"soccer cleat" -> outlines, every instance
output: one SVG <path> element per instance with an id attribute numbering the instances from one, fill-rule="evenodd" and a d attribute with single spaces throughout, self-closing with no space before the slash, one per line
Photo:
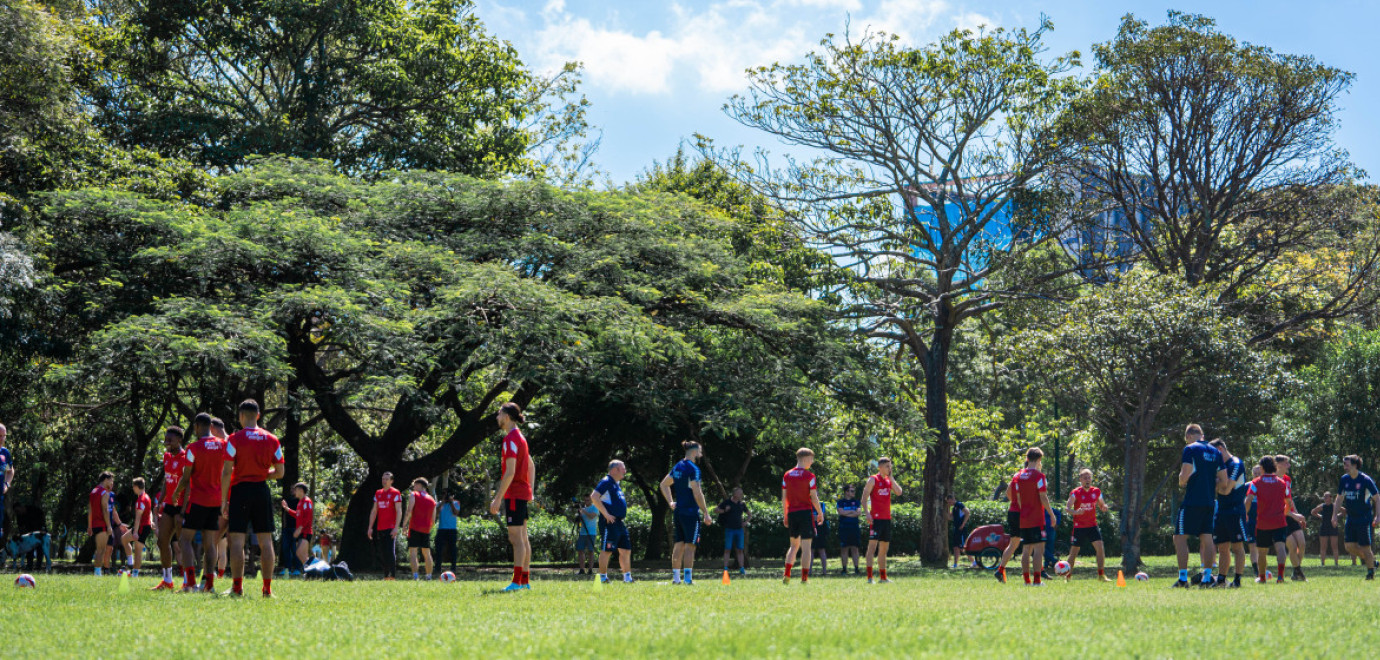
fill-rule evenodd
<path id="1" fill-rule="evenodd" d="M 238 591 L 232 588 L 221 593 L 220 595 L 224 597 L 239 598 L 243 596 L 242 591 Z"/>
<path id="2" fill-rule="evenodd" d="M 173 583 L 169 581 L 160 581 L 158 585 L 150 589 L 150 591 L 158 591 L 167 590 L 171 591 L 176 589 Z"/>
<path id="3" fill-rule="evenodd" d="M 868 578 L 866 582 L 868 584 L 874 584 L 874 582 L 873 578 Z"/>
<path id="4" fill-rule="evenodd" d="M 609 579 L 607 575 L 600 575 L 598 579 L 599 579 L 601 583 L 605 584 L 609 583 Z"/>
<path id="5" fill-rule="evenodd" d="M 516 583 L 511 583 L 501 591 L 506 592 L 514 592 L 522 590 L 522 586 Z"/>
<path id="6" fill-rule="evenodd" d="M 636 581 L 630 576 L 626 576 L 623 578 L 623 582 L 629 584 L 633 583 Z"/>
<path id="7" fill-rule="evenodd" d="M 1295 570 L 1291 577 L 1292 581 L 1305 582 L 1308 580 L 1300 568 Z"/>
<path id="8" fill-rule="evenodd" d="M 1003 569 L 999 569 L 996 571 L 994 571 L 994 575 L 995 579 L 1001 583 L 1005 584 L 1007 580 L 1006 579 L 1005 572 Z"/>
<path id="9" fill-rule="evenodd" d="M 1283 584 L 1285 583 L 1285 579 L 1282 574 L 1276 578 L 1276 584 Z"/>
<path id="10" fill-rule="evenodd" d="M 1046 586 L 1044 582 L 1035 582 L 1031 584 L 1028 586 L 1037 587 L 1042 587 Z"/>
<path id="11" fill-rule="evenodd" d="M 739 575 L 742 576 L 746 576 L 746 572 L 745 568 L 740 567 L 739 571 Z"/>
<path id="12" fill-rule="evenodd" d="M 878 584 L 890 584 L 891 582 L 890 580 L 886 578 L 881 578 L 883 579 L 878 580 Z"/>
<path id="13" fill-rule="evenodd" d="M 531 589 L 530 584 L 525 583 L 521 585 L 522 590 L 529 590 Z"/>
<path id="14" fill-rule="evenodd" d="M 1107 582 L 1112 582 L 1113 580 L 1104 574 L 1099 577 L 1100 581 Z"/>
<path id="15" fill-rule="evenodd" d="M 1267 584 L 1268 582 L 1267 578 L 1261 577 L 1257 577 L 1254 581 L 1258 584 Z"/>
<path id="16" fill-rule="evenodd" d="M 1189 586 L 1189 582 L 1185 580 L 1177 580 L 1172 586 L 1172 588 L 1180 588 L 1187 589 Z"/>
<path id="17" fill-rule="evenodd" d="M 1225 585 L 1226 588 L 1235 589 L 1241 587 L 1241 583 L 1238 581 L 1233 581 Z"/>
<path id="18" fill-rule="evenodd" d="M 180 593 L 198 593 L 201 589 L 195 585 L 190 585 L 185 585 L 180 589 Z"/>
<path id="19" fill-rule="evenodd" d="M 787 576 L 783 576 L 783 584 L 789 584 L 791 580 L 790 576 L 786 575 Z"/>
<path id="20" fill-rule="evenodd" d="M 273 599 L 274 595 L 271 589 L 263 589 L 262 592 L 262 597 L 266 599 Z"/>

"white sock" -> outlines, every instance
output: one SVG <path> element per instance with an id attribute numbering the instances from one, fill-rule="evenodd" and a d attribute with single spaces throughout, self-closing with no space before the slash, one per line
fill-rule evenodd
<path id="1" fill-rule="evenodd" d="M 681 573 L 679 569 L 673 569 L 672 582 L 674 584 L 679 584 L 681 581 Z"/>
<path id="2" fill-rule="evenodd" d="M 632 574 L 629 572 L 625 572 L 624 575 L 624 581 L 627 582 L 631 582 L 632 580 Z"/>

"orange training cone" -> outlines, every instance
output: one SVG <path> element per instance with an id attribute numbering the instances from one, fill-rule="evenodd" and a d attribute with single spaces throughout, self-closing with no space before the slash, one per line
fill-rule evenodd
<path id="1" fill-rule="evenodd" d="M 729 572 L 726 568 L 723 572 L 721 581 L 723 585 L 729 585 L 731 582 Z"/>
<path id="2" fill-rule="evenodd" d="M 1116 586 L 1122 588 L 1126 587 L 1126 582 L 1124 577 L 1124 573 L 1122 570 L 1118 570 L 1118 576 L 1116 582 Z"/>

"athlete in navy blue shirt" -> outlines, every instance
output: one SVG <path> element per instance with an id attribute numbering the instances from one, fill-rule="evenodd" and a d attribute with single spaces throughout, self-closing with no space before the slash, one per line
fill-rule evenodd
<path id="1" fill-rule="evenodd" d="M 703 454 L 700 444 L 691 441 L 681 443 L 686 455 L 661 481 L 660 490 L 674 512 L 674 526 L 675 532 L 672 556 L 673 584 L 693 584 L 692 577 L 695 550 L 699 540 L 700 523 L 708 525 L 713 523 L 701 489 L 700 472 L 696 462 Z"/>
<path id="2" fill-rule="evenodd" d="M 0 423 L 0 539 L 6 538 L 4 531 L 5 496 L 14 475 L 12 458 L 9 449 L 4 446 L 7 436 L 7 428 Z"/>
<path id="3" fill-rule="evenodd" d="M 860 557 L 861 537 L 860 519 L 861 513 L 861 503 L 855 496 L 856 491 L 854 485 L 845 486 L 843 498 L 836 501 L 836 510 L 838 514 L 839 537 L 841 549 L 841 574 L 847 574 L 847 562 L 851 555 L 855 575 L 860 573 L 858 562 Z"/>
<path id="4" fill-rule="evenodd" d="M 1179 569 L 1179 579 L 1173 587 L 1183 588 L 1188 586 L 1188 536 L 1198 536 L 1200 544 L 1200 557 L 1203 570 L 1202 586 L 1212 586 L 1212 567 L 1215 560 L 1215 548 L 1212 537 L 1214 526 L 1218 492 L 1227 488 L 1227 477 L 1221 454 L 1205 441 L 1201 427 L 1196 424 L 1189 424 L 1185 431 L 1186 446 L 1183 451 L 1179 485 L 1185 489 L 1183 501 L 1176 516 L 1174 540 Z"/>
<path id="5" fill-rule="evenodd" d="M 1219 451 L 1223 459 L 1229 490 L 1217 495 L 1217 511 L 1214 527 L 1213 540 L 1218 552 L 1219 575 L 1215 586 L 1239 588 L 1244 570 L 1246 533 L 1244 501 L 1248 491 L 1245 464 L 1241 459 L 1232 455 L 1224 441 L 1219 438 L 1211 441 L 1210 445 Z M 1227 574 L 1232 565 L 1231 560 L 1234 556 L 1236 561 L 1234 580 L 1228 584 Z"/>
<path id="6" fill-rule="evenodd" d="M 619 554 L 619 562 L 624 574 L 624 582 L 632 582 L 630 554 L 631 550 L 630 537 L 624 521 L 627 511 L 627 505 L 619 483 L 627 473 L 624 462 L 617 460 L 609 462 L 607 475 L 596 486 L 590 497 L 595 507 L 599 510 L 598 535 L 600 544 L 599 567 L 599 581 L 608 583 L 607 571 L 608 563 L 613 551 L 617 550 Z"/>
<path id="7" fill-rule="evenodd" d="M 1341 477 L 1338 492 L 1343 500 L 1343 506 L 1334 508 L 1333 519 L 1334 526 L 1342 513 L 1346 514 L 1345 533 L 1345 547 L 1351 555 L 1361 558 L 1367 569 L 1367 580 L 1374 580 L 1375 559 L 1372 547 L 1373 534 L 1372 527 L 1380 518 L 1380 489 L 1371 477 L 1360 471 L 1361 459 L 1356 455 L 1347 455 L 1343 460 L 1346 473 Z"/>

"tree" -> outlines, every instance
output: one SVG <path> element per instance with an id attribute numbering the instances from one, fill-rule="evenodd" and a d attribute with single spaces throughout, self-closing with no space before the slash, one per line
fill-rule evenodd
<path id="1" fill-rule="evenodd" d="M 101 27 L 93 32 L 106 61 L 83 84 L 98 126 L 120 145 L 146 147 L 164 155 L 185 158 L 213 170 L 238 169 L 254 154 L 328 159 L 349 173 L 378 173 L 391 169 L 441 169 L 478 176 L 533 170 L 527 148 L 539 144 L 549 156 L 583 129 L 583 99 L 573 98 L 574 67 L 568 67 L 549 80 L 527 72 L 510 45 L 486 33 L 469 0 L 381 0 L 249 2 L 226 0 L 192 3 L 164 0 L 141 3 L 93 0 Z"/>
<path id="2" fill-rule="evenodd" d="M 1147 504 L 1145 486 L 1150 447 L 1159 438 L 1158 447 L 1171 452 L 1178 437 L 1156 421 L 1168 404 L 1202 422 L 1218 422 L 1216 431 L 1242 435 L 1253 428 L 1251 411 L 1260 422 L 1269 418 L 1258 412 L 1283 389 L 1283 374 L 1278 360 L 1250 348 L 1251 329 L 1243 320 L 1224 314 L 1208 287 L 1190 287 L 1175 277 L 1156 274 L 1149 268 L 1137 268 L 1115 284 L 1098 287 L 1021 331 L 1011 341 L 1015 363 L 1035 373 L 1050 394 L 1087 410 L 1089 418 L 1107 438 L 1120 438 L 1124 483 L 1121 506 L 1123 564 L 1129 571 L 1139 567 L 1141 524 Z"/>
<path id="3" fill-rule="evenodd" d="M 825 152 L 827 156 L 777 172 L 749 166 L 731 152 L 716 155 L 735 164 L 742 179 L 773 200 L 809 241 L 848 269 L 847 314 L 866 337 L 900 346 L 917 364 L 929 437 L 923 476 L 923 560 L 940 562 L 947 552 L 943 501 L 952 488 L 954 469 L 948 398 L 949 364 L 956 328 L 1014 298 L 1032 294 L 1071 269 L 1066 260 L 1035 268 L 1014 268 L 1062 233 L 1062 215 L 1045 213 L 1037 185 L 1061 153 L 1056 121 L 1079 83 L 1063 74 L 1077 59 L 1073 57 L 1043 61 L 1041 39 L 1051 26 L 1046 20 L 1037 31 L 954 31 L 926 48 L 904 48 L 896 37 L 871 32 L 858 41 L 830 36 L 802 64 L 766 66 L 750 71 L 750 92 L 728 102 L 729 116 L 791 144 Z M 1001 286 L 991 286 L 995 278 L 1005 275 Z"/>

